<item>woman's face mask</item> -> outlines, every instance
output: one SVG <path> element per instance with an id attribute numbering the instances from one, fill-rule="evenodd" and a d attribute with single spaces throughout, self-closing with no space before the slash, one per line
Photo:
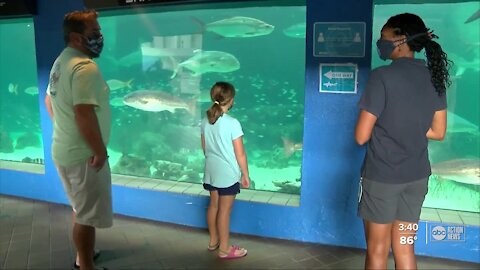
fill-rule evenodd
<path id="1" fill-rule="evenodd" d="M 413 35 L 403 39 L 394 40 L 378 39 L 376 43 L 377 47 L 377 51 L 379 55 L 380 58 L 385 61 L 385 60 L 389 59 L 395 48 L 416 38 L 428 34 L 426 31 L 425 33 L 421 33 Z"/>
<path id="2" fill-rule="evenodd" d="M 396 42 L 401 40 L 391 41 L 392 40 L 379 39 L 376 43 L 377 47 L 377 51 L 379 55 L 380 58 L 385 61 L 389 59 L 395 48 L 407 42 L 407 38 L 402 42 L 398 43 L 400 44 L 395 45 L 395 41 Z"/>
<path id="3" fill-rule="evenodd" d="M 103 35 L 100 34 L 93 37 L 89 37 L 83 36 L 83 38 L 85 42 L 84 44 L 86 48 L 87 49 L 92 53 L 92 57 L 95 58 L 100 56 L 102 50 L 104 45 L 103 40 L 104 42 Z"/>

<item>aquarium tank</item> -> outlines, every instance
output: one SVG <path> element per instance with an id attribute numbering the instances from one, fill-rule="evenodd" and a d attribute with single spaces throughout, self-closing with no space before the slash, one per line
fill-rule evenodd
<path id="1" fill-rule="evenodd" d="M 452 83 L 447 90 L 447 132 L 444 141 L 430 141 L 428 150 L 432 168 L 432 174 L 429 180 L 429 189 L 423 207 L 476 212 L 480 212 L 480 91 L 480 4 L 477 0 L 472 2 L 417 4 L 388 4 L 376 5 L 374 10 L 372 51 L 372 68 L 387 64 L 378 58 L 375 42 L 380 36 L 381 28 L 391 16 L 405 12 L 417 14 L 423 19 L 427 27 L 440 37 L 436 41 L 441 44 L 448 57 L 454 64 L 450 72 Z M 422 51 L 416 56 L 425 58 Z"/>
<path id="2" fill-rule="evenodd" d="M 39 91 L 38 87 L 33 18 L 0 19 L 0 85 L 1 89 L 0 94 L 0 161 L 8 161 L 12 166 L 7 167 L 19 170 L 32 163 L 39 164 L 43 169 L 44 151 L 40 123 L 39 100 Z"/>
<path id="3" fill-rule="evenodd" d="M 110 142 L 108 146 L 109 158 L 113 174 L 141 177 L 153 181 L 167 180 L 194 183 L 202 183 L 204 159 L 200 141 L 200 122 L 213 102 L 210 97 L 210 88 L 216 81 L 228 81 L 236 87 L 235 103 L 229 114 L 238 119 L 242 126 L 252 185 L 250 189 L 296 194 L 300 194 L 304 116 L 305 36 L 306 7 L 304 1 L 291 1 L 296 5 L 264 6 L 231 6 L 205 5 L 190 9 L 169 9 L 157 6 L 149 6 L 140 13 L 130 10 L 101 11 L 99 20 L 105 40 L 105 44 L 101 57 L 96 60 L 109 87 L 113 122 Z"/>

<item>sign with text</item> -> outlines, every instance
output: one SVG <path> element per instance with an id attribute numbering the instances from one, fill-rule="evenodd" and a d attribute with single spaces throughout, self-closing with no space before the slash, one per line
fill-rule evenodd
<path id="1" fill-rule="evenodd" d="M 319 72 L 320 82 L 319 88 L 319 92 L 336 93 L 351 93 L 353 94 L 357 92 L 357 78 L 358 68 L 356 64 L 348 63 L 337 63 L 331 64 L 320 64 Z"/>
<path id="2" fill-rule="evenodd" d="M 365 57 L 365 29 L 366 27 L 364 22 L 316 22 L 314 25 L 314 36 L 313 40 L 314 44 L 313 48 L 314 50 L 313 55 L 316 57 Z"/>

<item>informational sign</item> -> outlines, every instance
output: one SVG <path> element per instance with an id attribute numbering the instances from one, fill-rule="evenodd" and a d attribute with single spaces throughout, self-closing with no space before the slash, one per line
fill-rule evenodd
<path id="1" fill-rule="evenodd" d="M 357 92 L 357 77 L 358 69 L 356 64 L 350 63 L 331 63 L 329 64 L 320 64 L 319 73 L 319 80 L 320 84 L 319 89 L 320 92 L 335 93 L 351 93 L 353 94 Z"/>
<path id="2" fill-rule="evenodd" d="M 365 57 L 365 30 L 366 26 L 364 22 L 314 22 L 313 56 L 318 57 Z"/>

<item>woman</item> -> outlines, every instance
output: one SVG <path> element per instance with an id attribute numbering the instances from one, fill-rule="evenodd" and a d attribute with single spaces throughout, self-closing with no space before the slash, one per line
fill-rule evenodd
<path id="1" fill-rule="evenodd" d="M 422 205 L 428 189 L 428 180 L 431 170 L 428 158 L 428 139 L 443 140 L 446 130 L 446 90 L 450 83 L 448 70 L 451 65 L 441 47 L 433 38 L 439 38 L 426 28 L 421 18 L 416 15 L 406 13 L 391 17 L 381 29 L 381 38 L 377 42 L 378 51 L 380 58 L 393 60 L 390 65 L 380 67 L 372 71 L 369 81 L 359 103 L 360 113 L 354 136 L 358 144 L 362 145 L 369 142 L 362 172 L 361 191 L 359 202 L 359 216 L 363 218 L 367 245 L 367 254 L 365 262 L 365 269 L 387 269 L 387 256 L 392 247 L 396 268 L 401 269 L 416 269 L 414 250 L 414 239 Z M 424 48 L 427 61 L 414 58 L 415 52 L 419 52 Z"/>

